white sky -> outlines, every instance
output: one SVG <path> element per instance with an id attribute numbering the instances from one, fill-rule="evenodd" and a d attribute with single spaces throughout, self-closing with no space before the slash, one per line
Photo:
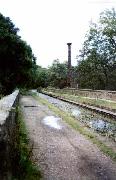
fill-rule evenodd
<path id="1" fill-rule="evenodd" d="M 62 62 L 67 60 L 67 42 L 72 42 L 72 65 L 76 64 L 76 56 L 84 40 L 85 33 L 89 28 L 89 23 L 91 20 L 96 21 L 99 16 L 99 13 L 103 11 L 104 9 L 109 8 L 116 7 L 116 0 L 0 0 L 0 12 L 5 16 L 10 17 L 13 22 L 20 30 L 20 34 L 23 40 L 27 41 L 27 42 L 32 48 L 33 52 L 37 58 L 37 64 L 38 64 L 44 67 L 51 65 L 53 60 L 58 58 Z"/>

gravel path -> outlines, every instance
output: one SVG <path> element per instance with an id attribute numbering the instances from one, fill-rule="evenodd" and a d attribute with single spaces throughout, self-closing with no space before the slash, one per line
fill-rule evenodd
<path id="1" fill-rule="evenodd" d="M 65 123 L 51 111 L 45 106 L 41 104 L 31 96 L 23 96 L 20 101 L 23 113 L 24 118 L 28 129 L 30 138 L 33 143 L 34 141 L 34 155 L 37 159 L 37 162 L 43 174 L 43 179 L 46 180 L 116 180 L 116 165 L 110 158 L 105 156 L 99 149 L 83 136 L 74 130 Z"/>

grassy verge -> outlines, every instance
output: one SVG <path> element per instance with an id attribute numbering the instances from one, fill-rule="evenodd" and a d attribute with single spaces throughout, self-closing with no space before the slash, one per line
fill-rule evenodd
<path id="1" fill-rule="evenodd" d="M 1 95 L 0 93 L 0 99 L 4 98 L 3 97 L 2 93 Z"/>
<path id="2" fill-rule="evenodd" d="M 14 168 L 15 168 L 15 172 L 16 170 L 14 177 L 15 177 L 14 180 L 37 180 L 41 179 L 41 174 L 38 168 L 33 161 L 32 156 L 32 152 L 33 148 L 31 147 L 30 147 L 29 143 L 28 134 L 23 119 L 20 108 L 18 108 L 17 125 L 18 126 L 17 131 L 17 139 L 15 143 L 15 147 L 16 155 L 15 154 L 17 161 Z"/>
<path id="3" fill-rule="evenodd" d="M 72 117 L 69 113 L 62 111 L 53 105 L 51 104 L 46 100 L 38 96 L 33 95 L 39 102 L 43 104 L 48 106 L 49 109 L 53 111 L 59 116 L 74 129 L 77 131 L 78 131 L 83 135 L 87 137 L 89 139 L 95 144 L 99 147 L 99 149 L 107 155 L 111 157 L 112 159 L 112 160 L 116 161 L 116 153 L 109 147 L 104 144 L 104 143 L 97 139 L 97 137 L 92 133 L 88 131 L 83 127 L 82 127 L 80 123 Z"/>
<path id="4" fill-rule="evenodd" d="M 105 109 L 110 110 L 114 112 L 116 112 L 116 102 L 106 100 L 100 99 L 91 98 L 87 97 L 78 96 L 69 94 L 55 93 L 57 92 L 53 93 L 55 92 L 50 92 L 51 93 L 54 95 L 55 95 L 65 98 L 69 100 L 72 100 L 76 102 L 90 105 L 98 107 Z M 49 92 L 45 91 L 48 93 L 49 93 Z"/>

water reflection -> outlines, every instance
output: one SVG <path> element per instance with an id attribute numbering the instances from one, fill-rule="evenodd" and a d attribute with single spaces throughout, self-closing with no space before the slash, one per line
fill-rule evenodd
<path id="1" fill-rule="evenodd" d="M 46 116 L 43 120 L 44 124 L 45 124 L 53 128 L 60 130 L 62 127 L 60 126 L 58 120 L 59 122 L 60 118 L 53 116 Z"/>

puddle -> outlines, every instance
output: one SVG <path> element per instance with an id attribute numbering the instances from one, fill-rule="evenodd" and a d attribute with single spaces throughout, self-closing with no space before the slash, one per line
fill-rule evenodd
<path id="1" fill-rule="evenodd" d="M 62 118 L 60 118 L 53 116 L 46 116 L 43 120 L 44 124 L 45 124 L 51 127 L 59 130 L 63 128 L 58 124 L 58 121 Z"/>

